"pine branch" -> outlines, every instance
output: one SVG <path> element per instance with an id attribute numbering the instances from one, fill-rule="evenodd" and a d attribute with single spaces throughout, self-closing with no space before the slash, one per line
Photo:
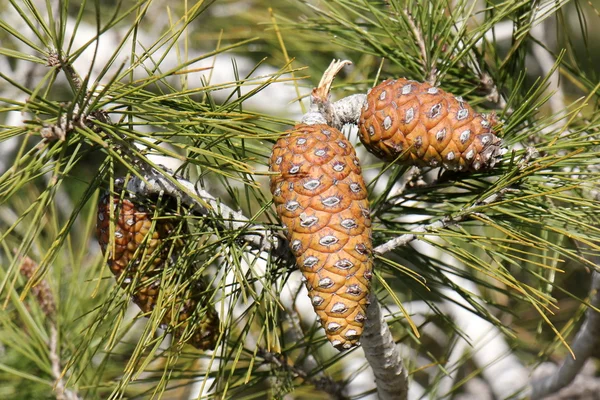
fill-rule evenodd
<path id="1" fill-rule="evenodd" d="M 436 75 L 437 71 L 436 66 L 436 60 L 434 59 L 432 60 L 432 64 L 430 67 L 427 62 L 428 58 L 428 55 L 422 31 L 417 26 L 413 17 L 407 7 L 403 12 L 413 34 L 415 41 L 418 45 L 421 55 L 421 62 L 425 71 L 428 71 L 426 78 L 426 82 L 433 86 L 436 82 Z"/>
<path id="2" fill-rule="evenodd" d="M 471 215 L 478 213 L 481 207 L 491 205 L 503 198 L 504 195 L 514 189 L 510 187 L 505 187 L 483 199 L 453 215 L 448 215 L 435 222 L 428 224 L 421 224 L 411 229 L 411 233 L 402 235 L 390 240 L 389 241 L 374 248 L 374 252 L 381 255 L 389 252 L 398 247 L 404 246 L 419 238 L 419 234 L 430 234 L 453 225 L 460 223 Z M 536 157 L 537 152 L 534 148 L 529 147 L 520 163 L 519 170 L 522 170 L 528 166 L 530 159 Z"/>
<path id="3" fill-rule="evenodd" d="M 435 222 L 428 224 L 422 224 L 411 229 L 411 233 L 402 235 L 390 240 L 389 241 L 374 248 L 375 253 L 382 255 L 391 251 L 399 247 L 404 246 L 419 238 L 420 234 L 431 234 L 461 222 L 478 211 L 476 209 L 482 206 L 490 205 L 502 198 L 511 188 L 504 188 L 499 191 L 476 203 L 470 207 L 454 215 L 448 215 Z"/>
<path id="4" fill-rule="evenodd" d="M 161 162 L 178 171 L 197 168 L 203 182 L 218 175 L 225 192 L 246 209 L 270 208 L 254 169 L 240 166 L 262 164 L 277 127 L 289 121 L 277 118 L 294 95 L 291 85 L 254 96 L 255 82 L 240 77 L 239 70 L 257 72 L 252 56 L 235 54 L 234 82 L 222 84 L 229 57 L 216 57 L 236 24 L 263 22 L 260 12 L 216 11 L 200 29 L 189 23 L 206 8 L 199 2 L 186 3 L 182 19 L 175 16 L 182 9 L 163 0 L 143 2 L 107 20 L 103 7 L 97 7 L 98 28 L 74 12 L 36 0 L 26 7 L 14 2 L 1 13 L 8 45 L 0 50 L 0 71 L 11 71 L 16 94 L 3 89 L 4 123 L 0 138 L 0 173 L 12 166 L 13 171 L 0 178 L 0 192 L 9 193 L 4 213 L 15 215 L 2 234 L 8 249 L 21 242 L 20 254 L 37 251 L 38 241 L 57 236 L 53 229 L 42 235 L 31 229 L 46 221 L 51 207 L 76 219 L 81 203 L 92 210 L 97 178 L 81 201 L 64 202 L 55 192 L 56 181 L 68 196 L 79 192 L 79 171 L 64 165 L 85 165 L 80 172 L 91 173 L 99 154 L 104 156 L 103 170 L 110 174 L 124 166 L 134 175 L 126 187 L 140 196 L 168 194 L 188 206 L 193 214 L 202 216 L 200 228 L 193 232 L 201 244 L 188 241 L 190 254 L 206 255 L 208 271 L 220 266 L 212 286 L 221 288 L 213 300 L 225 303 L 221 310 L 248 313 L 238 319 L 239 329 L 224 321 L 222 353 L 200 355 L 210 360 L 205 370 L 180 370 L 169 358 L 169 370 L 153 369 L 162 356 L 134 351 L 122 376 L 114 377 L 124 364 L 118 356 L 96 354 L 95 343 L 118 343 L 124 355 L 139 336 L 121 337 L 129 327 L 107 333 L 100 328 L 79 346 L 95 356 L 93 362 L 77 358 L 68 370 L 90 396 L 128 396 L 139 394 L 130 377 L 151 373 L 137 383 L 156 398 L 164 396 L 163 388 L 182 387 L 203 376 L 207 397 L 213 381 L 242 395 L 266 396 L 269 377 L 262 369 L 282 370 L 287 380 L 278 392 L 290 390 L 288 377 L 294 377 L 299 393 L 310 385 L 336 398 L 369 396 L 363 377 L 371 373 L 364 367 L 339 382 L 326 375 L 312 345 L 269 354 L 261 338 L 278 338 L 279 332 L 293 343 L 303 330 L 274 325 L 270 307 L 283 300 L 271 283 L 288 284 L 276 258 L 294 259 L 277 227 L 255 220 L 260 216 L 221 204 L 221 195 L 172 174 Z M 390 75 L 432 81 L 438 76 L 446 88 L 474 100 L 473 107 L 500 108 L 505 121 L 499 134 L 510 146 L 533 142 L 550 162 L 528 171 L 500 187 L 517 169 L 500 168 L 485 176 L 429 175 L 415 184 L 419 168 L 404 169 L 363 162 L 366 181 L 377 175 L 371 190 L 373 219 L 407 235 L 386 237 L 374 251 L 376 256 L 392 251 L 398 265 L 408 254 L 414 256 L 407 267 L 421 275 L 439 302 L 423 302 L 449 325 L 425 322 L 423 333 L 438 342 L 449 359 L 438 360 L 438 352 L 417 344 L 411 347 L 419 382 L 410 382 L 409 398 L 434 398 L 438 395 L 476 399 L 485 395 L 473 383 L 489 385 L 497 398 L 521 381 L 508 376 L 527 376 L 510 346 L 499 355 L 488 335 L 504 342 L 505 305 L 517 305 L 524 297 L 505 286 L 504 274 L 525 286 L 542 304 L 551 306 L 553 289 L 565 285 L 560 273 L 564 261 L 578 258 L 564 238 L 581 238 L 594 250 L 599 240 L 595 214 L 600 196 L 593 185 L 597 180 L 598 106 L 594 102 L 597 81 L 581 59 L 581 43 L 575 40 L 563 61 L 539 32 L 552 27 L 539 21 L 561 20 L 560 9 L 565 2 L 523 4 L 503 0 L 491 7 L 473 1 L 408 3 L 334 0 L 317 5 L 277 5 L 276 44 L 264 43 L 265 54 L 285 40 L 303 54 L 302 62 L 315 68 L 342 48 L 360 66 L 349 73 L 343 89 L 359 93 L 369 84 L 363 71 L 381 66 L 376 77 Z M 407 378 L 399 353 L 405 344 L 395 342 L 373 292 L 361 342 L 381 398 L 406 398 Z M 68 381 L 60 375 L 70 350 L 67 338 L 89 326 L 81 314 L 93 309 L 104 298 L 79 296 L 60 315 L 65 322 L 81 321 L 58 328 L 44 319 L 41 365 L 48 375 L 41 386 L 54 382 L 56 398 L 72 399 Z M 326 123 L 338 129 L 358 121 L 366 97 L 363 93 L 330 102 L 329 89 L 337 71 L 330 70 L 320 93 L 313 93 L 311 110 L 302 120 L 306 123 Z M 210 76 L 195 80 L 191 73 L 208 65 L 185 61 L 205 50 L 188 45 L 187 31 L 204 39 L 218 38 L 217 50 L 206 57 L 215 57 Z M 70 237 L 90 241 L 95 211 L 91 210 L 88 229 L 69 222 L 45 258 L 51 261 L 59 250 L 69 254 Z M 10 353 L 32 353 L 27 339 L 18 342 L 19 324 L 6 319 L 1 340 Z M 590 94 L 576 111 L 565 110 L 560 74 L 580 89 L 588 89 Z M 259 346 L 258 361 L 253 351 L 250 362 L 263 368 L 249 372 L 238 361 L 230 332 L 244 332 L 238 339 L 242 346 Z M 143 27 L 149 22 L 161 24 L 152 8 L 170 6 L 169 25 L 165 33 Z M 90 260 L 97 246 L 92 241 L 86 258 L 69 255 L 67 262 L 100 271 L 100 259 Z M 324 365 L 338 371 L 351 369 L 357 352 L 339 354 Z M 49 200 L 31 211 L 21 208 L 20 195 L 37 195 L 40 189 Z M 41 261 L 34 287 L 28 292 L 42 311 L 45 307 L 36 289 L 43 287 L 46 261 Z M 525 70 L 525 61 L 537 61 L 546 77 L 529 86 L 537 68 Z M 64 93 L 65 82 L 71 88 L 71 103 L 60 104 L 48 93 Z M 438 269 L 451 253 L 465 265 Z M 571 30 L 561 29 L 557 47 L 572 41 Z M 473 195 L 499 178 L 494 187 L 473 204 Z M 577 389 L 585 373 L 568 368 L 577 378 L 567 387 Z M 45 60 L 28 54 L 45 54 L 52 71 L 40 76 Z M 35 66 L 36 88 L 27 81 L 27 66 Z M 417 293 L 418 287 L 393 299 L 399 304 Z M 315 11 L 296 24 L 292 17 L 311 8 Z M 215 246 L 213 233 L 235 239 Z M 394 280 L 402 275 L 401 265 L 394 271 L 380 268 Z M 44 138 L 30 154 L 28 142 L 40 135 Z M 432 255 L 428 243 L 439 249 L 451 243 L 440 255 Z M 576 340 L 593 318 L 591 307 Z M 1 269 L 19 273 L 19 261 Z M 474 343 L 470 358 L 463 351 L 470 340 Z M 254 11 L 267 7 L 260 1 L 249 6 Z M 556 162 L 554 153 L 574 152 Z M 574 92 L 567 85 L 563 95 L 573 99 Z M 25 372 L 39 360 L 32 359 L 20 371 Z M 148 324 L 143 338 L 150 340 L 152 327 Z M 289 312 L 285 318 L 298 320 L 298 313 Z M 549 136 L 556 136 L 556 143 L 544 144 Z M 590 188 L 596 202 L 583 195 Z M 18 389 L 19 378 L 6 381 Z M 545 380 L 562 380 L 558 372 Z M 174 372 L 186 374 L 180 384 Z M 580 25 L 585 28 L 585 13 L 580 14 Z M 466 337 L 452 341 L 461 330 Z M 497 306 L 497 320 L 489 309 Z M 519 196 L 507 195 L 518 187 Z M 555 397 L 567 398 L 564 390 Z M 400 317 L 400 310 L 387 319 Z"/>
<path id="5" fill-rule="evenodd" d="M 69 389 L 66 389 L 64 380 L 62 378 L 62 365 L 58 350 L 59 340 L 57 327 L 52 321 L 50 324 L 50 331 L 49 351 L 50 349 L 49 357 L 51 361 L 51 366 L 52 374 L 55 379 L 55 384 L 56 400 L 79 400 L 80 398 L 77 393 Z"/>
<path id="6" fill-rule="evenodd" d="M 126 189 L 131 193 L 146 196 L 165 194 L 177 199 L 200 215 L 214 217 L 221 229 L 231 231 L 240 232 L 238 237 L 240 241 L 247 243 L 250 247 L 256 250 L 268 252 L 280 257 L 290 257 L 291 255 L 287 247 L 287 242 L 271 230 L 263 225 L 252 223 L 242 212 L 234 210 L 224 204 L 218 199 L 205 190 L 197 188 L 190 182 L 179 176 L 169 176 L 167 172 L 152 170 L 151 174 L 144 174 L 142 179 L 133 176 L 127 183 Z"/>
<path id="7" fill-rule="evenodd" d="M 230 208 L 206 191 L 202 189 L 198 189 L 190 182 L 180 177 L 172 177 L 167 175 L 170 171 L 158 171 L 143 158 L 133 153 L 127 146 L 115 144 L 121 151 L 127 154 L 142 171 L 142 178 L 134 177 L 128 181 L 127 188 L 130 192 L 144 196 L 166 194 L 178 199 L 202 216 L 212 216 L 219 220 L 222 228 L 228 230 L 245 232 L 239 237 L 253 248 L 261 251 L 272 252 L 275 256 L 286 257 L 291 256 L 286 246 L 285 240 L 279 237 L 272 231 L 260 225 L 250 223 L 249 219 L 240 212 Z M 67 134 L 73 130 L 75 126 L 85 127 L 96 130 L 102 129 L 95 122 L 110 125 L 111 121 L 107 113 L 102 110 L 97 110 L 89 113 L 81 110 L 76 105 L 72 119 L 64 115 L 58 123 L 44 127 L 41 132 L 42 137 L 47 140 L 65 140 Z M 73 66 L 64 60 L 56 53 L 51 53 L 48 58 L 48 64 L 57 66 L 64 71 L 69 80 L 77 91 L 82 90 L 83 84 Z"/>
<path id="8" fill-rule="evenodd" d="M 367 309 L 367 318 L 361 340 L 362 347 L 365 353 L 366 358 L 373 371 L 376 381 L 378 395 L 380 400 L 402 400 L 407 398 L 408 390 L 408 376 L 397 347 L 387 323 L 381 312 L 381 308 L 377 299 L 372 291 L 369 295 L 369 299 L 371 303 Z"/>
<path id="9" fill-rule="evenodd" d="M 586 319 L 574 339 L 570 347 L 575 357 L 567 357 L 555 372 L 549 376 L 545 376 L 531 382 L 531 400 L 541 399 L 557 392 L 571 383 L 576 377 L 587 360 L 600 344 L 600 312 L 596 311 L 600 308 L 600 273 L 593 270 L 592 277 L 592 282 L 590 290 L 590 306 L 586 312 Z"/>
<path id="10" fill-rule="evenodd" d="M 301 368 L 290 363 L 285 355 L 270 352 L 263 348 L 258 348 L 257 355 L 265 360 L 265 362 L 272 364 L 278 368 L 289 372 L 307 382 L 315 386 L 315 388 L 329 394 L 333 399 L 340 400 L 348 400 L 348 397 L 343 394 L 343 385 L 325 376 L 319 377 L 311 376 L 308 372 Z"/>

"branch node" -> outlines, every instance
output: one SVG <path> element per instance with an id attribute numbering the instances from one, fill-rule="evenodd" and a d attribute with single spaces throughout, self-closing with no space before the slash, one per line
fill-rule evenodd
<path id="1" fill-rule="evenodd" d="M 312 100 L 318 103 L 326 103 L 329 99 L 331 86 L 335 78 L 340 71 L 347 65 L 351 65 L 353 63 L 348 60 L 336 60 L 334 59 L 324 73 L 321 79 L 317 88 L 313 89 L 312 94 Z"/>

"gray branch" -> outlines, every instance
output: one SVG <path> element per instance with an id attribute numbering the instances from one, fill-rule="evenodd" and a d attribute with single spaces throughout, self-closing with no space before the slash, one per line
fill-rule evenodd
<path id="1" fill-rule="evenodd" d="M 590 301 L 591 307 L 586 312 L 586 319 L 572 343 L 571 348 L 575 357 L 568 356 L 553 374 L 541 378 L 531 382 L 531 399 L 541 399 L 555 393 L 570 384 L 576 377 L 587 360 L 600 343 L 600 313 L 595 310 L 600 308 L 600 273 L 594 270 L 590 294 Z"/>
<path id="2" fill-rule="evenodd" d="M 419 237 L 419 234 L 427 234 L 435 232 L 460 222 L 467 218 L 468 216 L 477 212 L 476 208 L 482 205 L 488 205 L 494 203 L 510 190 L 509 188 L 505 188 L 489 196 L 483 200 L 463 210 L 459 213 L 455 215 L 448 215 L 439 220 L 429 224 L 421 224 L 411 230 L 411 233 L 401 235 L 385 243 L 378 246 L 373 251 L 378 254 L 384 254 L 398 247 L 404 246 L 415 240 Z"/>
<path id="3" fill-rule="evenodd" d="M 126 191 L 143 196 L 165 194 L 178 199 L 185 205 L 189 207 L 199 215 L 215 217 L 222 229 L 231 231 L 242 232 L 238 237 L 254 249 L 267 252 L 271 252 L 279 256 L 289 256 L 289 251 L 284 240 L 278 237 L 275 232 L 262 225 L 252 223 L 242 212 L 233 210 L 205 190 L 197 188 L 194 184 L 180 177 L 164 174 L 154 169 L 151 174 L 145 174 L 144 179 L 134 177 L 129 180 L 126 187 Z"/>
<path id="4" fill-rule="evenodd" d="M 388 325 L 385 320 L 381 312 L 380 306 L 375 295 L 372 291 L 369 295 L 369 299 L 371 303 L 367 309 L 367 318 L 361 340 L 362 347 L 365 353 L 366 358 L 372 369 L 375 377 L 379 400 L 403 400 L 407 398 L 408 390 L 408 377 L 399 352 Z"/>
<path id="5" fill-rule="evenodd" d="M 49 343 L 50 347 L 50 352 L 49 356 L 52 366 L 52 374 L 55 379 L 55 383 L 54 387 L 55 393 L 56 400 L 79 400 L 80 398 L 75 392 L 66 388 L 64 381 L 62 378 L 62 369 L 58 349 L 58 331 L 54 322 L 50 322 L 50 330 L 51 334 Z"/>
<path id="6" fill-rule="evenodd" d="M 340 129 L 346 124 L 357 124 L 359 120 L 362 109 L 366 101 L 367 96 L 364 94 L 355 94 L 341 99 L 331 104 L 332 110 L 332 124 L 335 128 Z"/>
<path id="7" fill-rule="evenodd" d="M 312 96 L 310 111 L 303 116 L 302 122 L 309 125 L 320 124 L 326 124 L 341 130 L 345 124 L 357 124 L 360 117 L 361 111 L 366 101 L 366 94 L 355 94 L 341 99 L 332 103 L 328 101 L 321 101 Z"/>
<path id="8" fill-rule="evenodd" d="M 76 392 L 67 388 L 63 379 L 62 366 L 60 355 L 60 347 L 59 332 L 56 323 L 56 317 L 57 311 L 55 298 L 46 279 L 42 279 L 39 283 L 31 288 L 31 291 L 48 321 L 50 331 L 50 335 L 48 343 L 49 349 L 49 357 L 51 364 L 51 371 L 54 378 L 54 392 L 56 400 L 81 400 Z M 31 281 L 34 277 L 35 273 L 38 269 L 39 265 L 27 256 L 22 258 L 20 269 L 21 274 Z"/>
<path id="9" fill-rule="evenodd" d="M 379 305 L 374 295 L 371 294 L 372 303 L 367 310 L 367 321 L 361 341 L 367 358 L 375 374 L 378 393 L 380 399 L 405 399 L 408 391 L 408 385 L 402 361 L 387 324 L 381 316 Z M 382 255 L 398 247 L 403 246 L 418 238 L 418 233 L 425 233 L 434 232 L 460 222 L 478 211 L 478 207 L 491 204 L 502 198 L 512 188 L 506 187 L 501 189 L 482 200 L 454 215 L 447 216 L 431 224 L 422 224 L 411 230 L 410 234 L 401 235 L 375 248 L 374 253 Z M 538 153 L 532 148 L 528 148 L 520 164 L 521 171 L 527 166 L 531 158 L 535 157 Z"/>

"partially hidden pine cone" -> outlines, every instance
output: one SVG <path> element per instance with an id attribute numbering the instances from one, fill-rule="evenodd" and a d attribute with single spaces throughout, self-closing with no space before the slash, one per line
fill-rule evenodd
<path id="1" fill-rule="evenodd" d="M 161 287 L 161 278 L 162 272 L 168 261 L 171 246 L 175 257 L 183 246 L 183 242 L 175 237 L 176 219 L 156 218 L 153 228 L 154 210 L 131 200 L 114 197 L 112 201 L 108 193 L 101 197 L 98 207 L 96 230 L 100 246 L 104 253 L 109 252 L 108 261 L 109 268 L 118 280 L 125 273 L 125 278 L 119 280 L 125 289 L 138 277 L 132 301 L 145 313 L 150 313 L 155 307 Z M 202 294 L 206 289 L 201 281 L 179 294 L 175 301 L 176 307 L 169 307 L 162 321 L 164 325 L 176 327 L 174 334 L 177 338 L 184 334 L 185 329 L 195 310 L 203 301 Z M 197 348 L 205 350 L 214 348 L 218 337 L 219 319 L 214 307 L 206 306 L 207 310 L 191 330 L 191 335 L 186 342 Z M 112 202 L 114 225 L 114 243 L 110 243 L 110 206 Z"/>
<path id="2" fill-rule="evenodd" d="M 462 99 L 426 83 L 420 83 L 402 78 L 395 80 L 387 80 L 370 90 L 362 110 L 358 124 L 360 140 L 370 152 L 387 161 L 420 166 L 444 167 L 448 169 L 462 171 L 487 169 L 494 166 L 501 154 L 501 140 L 493 133 L 494 118 L 489 118 L 476 112 Z"/>
<path id="3" fill-rule="evenodd" d="M 311 125 L 301 124 L 278 140 L 273 149 L 270 161 L 271 170 L 278 174 L 272 175 L 270 187 L 278 215 L 282 222 L 293 253 L 301 271 L 314 308 L 331 343 L 340 350 L 356 346 L 363 331 L 373 266 L 372 255 L 371 223 L 367 192 L 361 173 L 361 169 L 353 147 L 340 131 L 327 125 Z"/>

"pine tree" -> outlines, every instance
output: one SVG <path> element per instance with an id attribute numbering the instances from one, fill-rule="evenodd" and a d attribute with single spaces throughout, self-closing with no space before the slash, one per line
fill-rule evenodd
<path id="1" fill-rule="evenodd" d="M 599 188 L 600 142 L 598 115 L 597 2 L 560 1 L 330 0 L 319 2 L 205 1 L 68 2 L 13 0 L 0 3 L 0 395 L 11 399 L 224 398 L 334 398 L 429 399 L 580 398 L 600 391 L 596 369 L 582 365 L 600 352 Z M 369 210 L 355 221 L 371 221 L 373 249 L 367 312 L 359 347 L 337 350 L 327 338 L 296 264 L 293 235 L 287 237 L 269 188 L 271 149 L 278 139 L 299 122 L 338 128 L 354 147 L 368 194 Z M 440 168 L 430 162 L 415 165 L 375 157 L 359 139 L 360 114 L 370 89 L 390 78 L 423 83 L 493 122 L 495 164 L 467 170 Z"/>

